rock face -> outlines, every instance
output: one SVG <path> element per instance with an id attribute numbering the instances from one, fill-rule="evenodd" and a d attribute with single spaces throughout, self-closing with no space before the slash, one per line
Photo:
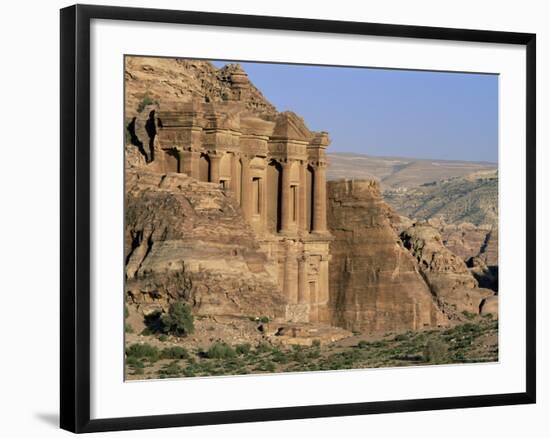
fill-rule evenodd
<path id="1" fill-rule="evenodd" d="M 141 307 L 146 314 L 148 308 L 153 309 L 163 308 L 173 300 L 182 299 L 192 305 L 196 315 L 265 316 L 274 319 L 283 317 L 286 303 L 278 288 L 274 266 L 260 250 L 251 227 L 246 223 L 239 208 L 234 199 L 214 184 L 200 182 L 183 174 L 157 174 L 142 169 L 138 172 L 129 169 L 126 174 L 126 218 L 125 233 L 126 265 L 126 286 L 127 300 Z"/>
<path id="2" fill-rule="evenodd" d="M 448 224 L 441 220 L 437 219 L 433 219 L 426 222 L 431 226 L 438 230 L 441 235 L 442 241 L 446 248 L 464 260 L 474 277 L 478 280 L 480 287 L 488 288 L 498 292 L 498 230 L 491 225 L 485 225 L 477 226 L 470 223 L 454 224 Z"/>
<path id="3" fill-rule="evenodd" d="M 219 70 L 208 61 L 147 57 L 128 56 L 125 60 L 126 112 L 127 117 L 136 116 L 144 110 L 147 105 L 160 106 L 166 101 L 177 101 L 181 103 L 194 101 L 208 103 L 222 102 L 239 100 L 244 103 L 248 110 L 267 115 L 276 115 L 276 108 L 265 99 L 261 92 L 254 85 L 248 86 L 247 75 L 238 64 L 229 64 Z"/>
<path id="4" fill-rule="evenodd" d="M 495 295 L 492 290 L 478 287 L 478 283 L 462 259 L 444 246 L 440 233 L 427 223 L 418 223 L 408 229 L 401 234 L 401 238 L 405 246 L 416 259 L 422 274 L 441 307 L 450 317 L 459 318 L 465 312 L 476 314 L 480 312 L 480 304 L 485 298 Z"/>
<path id="5" fill-rule="evenodd" d="M 334 323 L 345 328 L 370 332 L 412 330 L 445 324 L 445 317 L 435 304 L 429 288 L 418 271 L 413 257 L 403 246 L 398 236 L 392 228 L 388 216 L 392 212 L 382 200 L 378 184 L 374 181 L 328 181 L 328 223 L 335 240 L 331 244 L 330 282 L 331 302 Z"/>
<path id="6" fill-rule="evenodd" d="M 473 257 L 478 257 L 488 266 L 498 266 L 498 230 L 491 225 L 483 225 L 477 226 L 470 223 L 452 224 L 448 224 L 440 220 L 429 220 L 428 223 L 438 230 L 441 235 L 444 245 L 452 252 L 460 257 L 465 261 Z"/>

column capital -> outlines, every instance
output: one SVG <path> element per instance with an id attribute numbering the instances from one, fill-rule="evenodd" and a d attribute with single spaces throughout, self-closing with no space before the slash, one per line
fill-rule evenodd
<path id="1" fill-rule="evenodd" d="M 221 160 L 223 153 L 215 152 L 208 152 L 208 156 L 210 160 Z"/>
<path id="2" fill-rule="evenodd" d="M 328 165 L 328 163 L 323 161 L 318 161 L 316 162 L 310 162 L 310 163 L 314 168 L 315 169 L 326 169 Z"/>

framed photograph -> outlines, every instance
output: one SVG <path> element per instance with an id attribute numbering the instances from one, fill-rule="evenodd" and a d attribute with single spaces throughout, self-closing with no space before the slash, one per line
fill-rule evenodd
<path id="1" fill-rule="evenodd" d="M 76 5 L 61 10 L 61 427 L 75 433 L 535 403 L 535 34 L 165 10 Z"/>

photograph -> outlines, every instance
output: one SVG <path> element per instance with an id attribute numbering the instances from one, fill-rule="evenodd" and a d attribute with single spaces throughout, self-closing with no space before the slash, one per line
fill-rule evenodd
<path id="1" fill-rule="evenodd" d="M 456 366 L 499 361 L 498 301 L 499 233 L 499 74 L 417 70 L 168 57 L 125 54 L 123 67 L 124 83 L 124 167 L 124 291 L 116 291 L 124 301 L 124 380 L 187 378 L 425 366 Z"/>

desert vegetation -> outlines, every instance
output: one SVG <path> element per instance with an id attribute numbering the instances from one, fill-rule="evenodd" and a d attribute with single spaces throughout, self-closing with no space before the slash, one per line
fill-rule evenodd
<path id="1" fill-rule="evenodd" d="M 415 332 L 411 331 L 398 334 L 389 333 L 377 340 L 365 340 L 360 333 L 342 341 L 323 345 L 318 341 L 314 341 L 311 346 L 293 345 L 284 345 L 262 340 L 253 345 L 249 343 L 231 344 L 218 340 L 202 347 L 187 348 L 175 345 L 163 347 L 153 345 L 146 341 L 129 345 L 126 349 L 126 359 L 127 375 L 129 379 L 144 378 L 148 379 L 182 377 L 191 377 L 283 372 L 326 371 L 333 370 L 466 363 L 493 362 L 498 360 L 497 332 L 498 322 L 489 317 L 477 319 L 448 329 L 438 329 Z"/>

